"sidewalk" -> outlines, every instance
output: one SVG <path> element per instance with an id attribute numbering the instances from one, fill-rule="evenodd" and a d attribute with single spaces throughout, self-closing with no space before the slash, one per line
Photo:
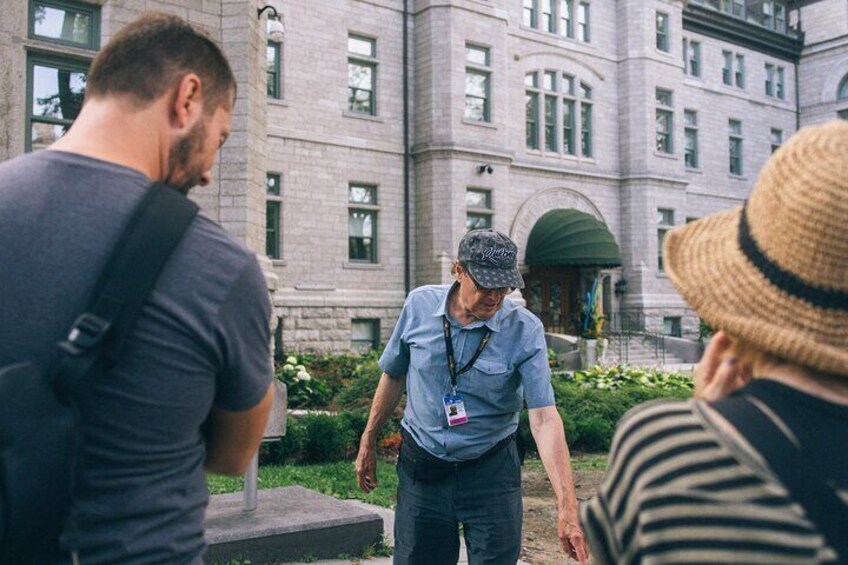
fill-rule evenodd
<path id="1" fill-rule="evenodd" d="M 384 530 L 386 537 L 386 541 L 388 545 L 393 545 L 393 536 L 394 512 L 387 508 L 376 506 L 355 500 L 347 500 L 346 503 L 374 512 L 381 516 L 384 522 Z M 359 560 L 343 559 L 313 561 L 308 563 L 302 562 L 289 564 L 292 565 L 350 565 L 354 564 L 371 565 L 391 565 L 392 561 L 392 557 L 376 557 L 372 558 Z M 468 564 L 466 551 L 463 540 L 461 539 L 460 555 L 458 564 Z M 525 562 L 519 561 L 517 565 L 530 565 Z"/>

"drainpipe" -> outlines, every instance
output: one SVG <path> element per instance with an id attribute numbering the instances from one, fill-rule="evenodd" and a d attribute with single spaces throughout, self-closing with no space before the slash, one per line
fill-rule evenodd
<path id="1" fill-rule="evenodd" d="M 411 287 L 411 261 L 410 206 L 410 172 L 409 111 L 408 34 L 408 23 L 409 17 L 408 0 L 404 0 L 403 7 L 403 126 L 404 148 L 404 282 L 405 294 L 409 294 Z"/>
<path id="2" fill-rule="evenodd" d="M 799 70 L 800 54 L 799 59 L 794 62 L 795 81 L 796 117 L 796 133 L 800 126 L 800 89 Z M 798 12 L 798 32 L 803 41 L 804 34 L 801 19 L 802 14 L 801 7 L 801 1 L 796 4 Z"/>

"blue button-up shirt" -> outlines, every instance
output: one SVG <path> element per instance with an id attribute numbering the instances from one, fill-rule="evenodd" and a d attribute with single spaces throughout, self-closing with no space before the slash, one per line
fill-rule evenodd
<path id="1" fill-rule="evenodd" d="M 379 362 L 381 368 L 390 376 L 396 378 L 406 377 L 407 402 L 402 424 L 428 452 L 449 462 L 474 459 L 516 430 L 523 400 L 530 409 L 554 405 L 543 327 L 539 319 L 527 310 L 506 299 L 499 310 L 489 319 L 462 326 L 449 315 L 447 303 L 451 285 L 418 287 L 409 294 L 391 338 Z M 464 367 L 476 352 L 487 329 L 492 331 L 489 342 L 471 369 L 458 376 L 457 391 L 462 394 L 469 422 L 449 428 L 442 397 L 452 391 L 443 328 L 443 315 L 448 315 L 457 370 Z"/>

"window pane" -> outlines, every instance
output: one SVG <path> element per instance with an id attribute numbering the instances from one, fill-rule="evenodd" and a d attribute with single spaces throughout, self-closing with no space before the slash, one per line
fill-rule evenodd
<path id="1" fill-rule="evenodd" d="M 543 86 L 544 90 L 554 91 L 556 90 L 555 81 L 556 73 L 548 71 L 544 73 Z"/>
<path id="2" fill-rule="evenodd" d="M 466 72 L 466 94 L 469 95 L 483 98 L 487 96 L 488 77 L 488 73 L 483 73 L 471 71 Z"/>
<path id="3" fill-rule="evenodd" d="M 470 208 L 491 208 L 490 199 L 490 191 L 468 189 L 466 193 L 466 206 Z"/>
<path id="4" fill-rule="evenodd" d="M 266 255 L 271 258 L 277 259 L 280 257 L 279 248 L 280 218 L 280 213 L 281 203 L 278 201 L 271 201 L 266 203 Z"/>
<path id="5" fill-rule="evenodd" d="M 348 48 L 349 52 L 355 54 L 363 56 L 372 57 L 376 56 L 375 49 L 376 40 L 350 35 L 348 41 Z"/>
<path id="6" fill-rule="evenodd" d="M 695 126 L 697 125 L 697 112 L 690 110 L 684 110 L 684 120 L 686 125 Z"/>
<path id="7" fill-rule="evenodd" d="M 355 319 L 351 321 L 351 349 L 360 353 L 365 353 L 379 345 L 379 320 L 370 320 L 372 319 L 359 320 Z"/>
<path id="8" fill-rule="evenodd" d="M 534 93 L 527 93 L 525 97 L 525 109 L 526 131 L 526 147 L 532 149 L 538 149 L 538 135 L 537 126 L 538 104 L 538 94 Z"/>
<path id="9" fill-rule="evenodd" d="M 274 98 L 279 98 L 280 94 L 279 83 L 279 57 L 280 49 L 279 44 L 273 44 L 269 42 L 266 48 L 266 61 L 267 83 L 267 96 Z"/>
<path id="10" fill-rule="evenodd" d="M 69 125 L 61 125 L 45 123 L 41 123 L 34 120 L 31 126 L 31 150 L 34 151 L 45 148 L 63 136 L 71 126 Z"/>
<path id="11" fill-rule="evenodd" d="M 545 105 L 544 109 L 545 115 L 545 149 L 549 151 L 557 151 L 556 132 L 556 98 L 552 96 L 546 96 L 544 101 Z"/>
<path id="12" fill-rule="evenodd" d="M 657 213 L 656 220 L 658 225 L 670 226 L 674 226 L 674 210 L 670 209 L 663 209 L 659 208 L 661 209 L 657 209 Z"/>
<path id="13" fill-rule="evenodd" d="M 526 73 L 524 83 L 526 87 L 537 87 L 538 83 L 538 73 L 534 72 L 530 73 Z"/>
<path id="14" fill-rule="evenodd" d="M 561 0 L 560 5 L 560 26 L 559 33 L 564 36 L 573 37 L 572 10 L 573 0 Z"/>
<path id="15" fill-rule="evenodd" d="M 466 60 L 468 63 L 486 66 L 489 64 L 488 58 L 489 50 L 485 48 L 468 45 L 466 45 Z"/>
<path id="16" fill-rule="evenodd" d="M 36 2 L 34 8 L 34 34 L 42 37 L 75 43 L 88 46 L 93 44 L 92 17 L 90 13 L 81 12 L 72 8 L 58 8 L 44 5 Z"/>
<path id="17" fill-rule="evenodd" d="M 266 178 L 266 186 L 268 194 L 276 195 L 280 195 L 280 175 L 276 174 L 268 174 Z"/>
<path id="18" fill-rule="evenodd" d="M 465 112 L 464 116 L 466 120 L 481 121 L 486 121 L 486 109 L 485 100 L 480 98 L 466 97 L 465 106 Z"/>
<path id="19" fill-rule="evenodd" d="M 376 196 L 376 187 L 364 185 L 349 185 L 349 202 L 356 203 L 362 203 L 375 205 L 377 203 Z"/>
<path id="20" fill-rule="evenodd" d="M 570 75 L 563 74 L 562 79 L 562 91 L 565 93 L 573 96 L 575 91 L 574 88 L 574 77 Z"/>
<path id="21" fill-rule="evenodd" d="M 475 213 L 468 213 L 467 215 L 466 230 L 489 228 L 492 228 L 491 215 Z"/>
<path id="22" fill-rule="evenodd" d="M 658 104 L 665 106 L 672 106 L 672 93 L 669 91 L 658 89 L 656 91 L 656 100 Z"/>
<path id="23" fill-rule="evenodd" d="M 592 91 L 591 87 L 590 87 L 584 83 L 580 82 L 580 87 L 581 97 L 582 97 L 586 99 L 591 99 L 592 97 Z"/>
<path id="24" fill-rule="evenodd" d="M 349 86 L 361 89 L 372 90 L 373 80 L 373 69 L 371 66 L 354 63 L 349 63 Z"/>
<path id="25" fill-rule="evenodd" d="M 592 145 L 592 109 L 591 105 L 583 103 L 585 104 L 581 104 L 581 146 L 582 154 L 587 157 L 591 157 L 593 152 Z"/>
<path id="26" fill-rule="evenodd" d="M 83 101 L 86 82 L 86 73 L 67 69 L 36 64 L 33 68 L 32 103 L 32 116 L 47 117 L 56 119 L 73 120 L 77 117 Z"/>
<path id="27" fill-rule="evenodd" d="M 590 42 L 590 8 L 589 4 L 581 2 L 578 8 L 578 37 L 579 41 Z"/>
<path id="28" fill-rule="evenodd" d="M 563 100 L 562 104 L 563 114 L 563 150 L 566 154 L 575 155 L 576 149 L 574 142 L 574 122 L 575 118 L 574 111 L 574 100 Z"/>

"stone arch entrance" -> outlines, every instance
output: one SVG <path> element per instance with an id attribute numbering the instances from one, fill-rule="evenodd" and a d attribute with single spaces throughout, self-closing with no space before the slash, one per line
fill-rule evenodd
<path id="1" fill-rule="evenodd" d="M 541 318 L 547 332 L 577 334 L 581 309 L 588 293 L 604 269 L 621 266 L 621 261 L 619 248 L 597 208 L 582 196 L 566 189 L 554 189 L 542 193 L 522 208 L 513 225 L 512 237 L 523 246 L 522 265 L 525 281 L 524 297 L 528 308 Z M 597 297 L 599 304 L 606 302 L 602 290 L 610 286 L 608 280 L 600 282 Z"/>

